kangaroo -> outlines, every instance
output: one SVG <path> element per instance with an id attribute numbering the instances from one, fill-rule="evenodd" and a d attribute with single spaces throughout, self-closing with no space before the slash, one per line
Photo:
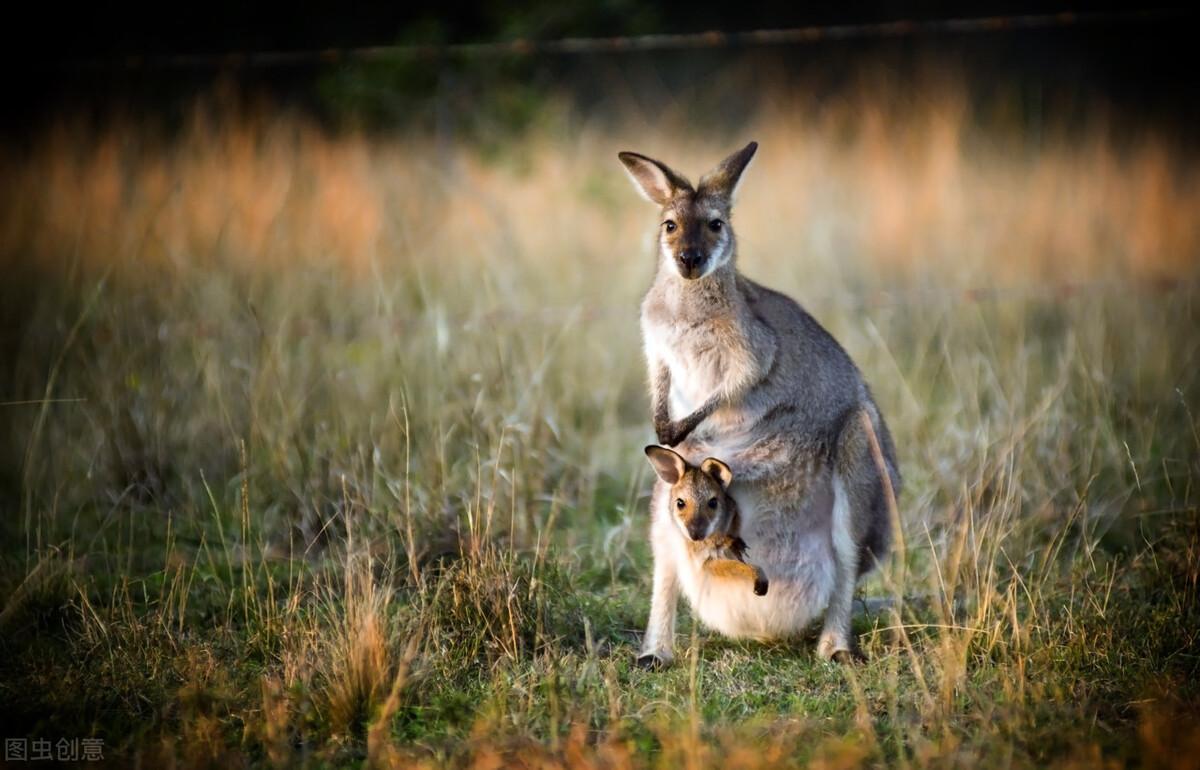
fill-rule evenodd
<path id="1" fill-rule="evenodd" d="M 716 458 L 707 458 L 698 467 L 687 463 L 679 454 L 665 447 L 650 445 L 644 450 L 659 479 L 669 485 L 675 519 L 682 533 L 690 539 L 689 548 L 692 559 L 710 577 L 731 578 L 750 583 L 756 596 L 767 594 L 769 582 L 762 568 L 745 563 L 746 543 L 740 536 L 740 515 L 735 501 L 726 492 L 733 479 L 731 468 Z"/>
<path id="2" fill-rule="evenodd" d="M 816 648 L 821 658 L 848 661 L 860 654 L 849 624 L 856 581 L 884 555 L 891 536 L 884 479 L 898 495 L 901 482 L 891 435 L 856 364 L 830 334 L 792 299 L 746 278 L 736 270 L 737 245 L 730 217 L 734 193 L 758 146 L 752 142 L 726 159 L 694 185 L 665 164 L 637 153 L 623 152 L 618 156 L 638 190 L 660 209 L 656 276 L 641 306 L 641 327 L 648 368 L 653 421 L 657 438 L 690 462 L 709 456 L 722 457 L 735 475 L 728 493 L 736 500 L 741 519 L 740 534 L 771 578 L 771 594 L 749 603 L 736 587 L 716 586 L 707 591 L 672 513 L 670 484 L 659 478 L 651 495 L 651 539 L 654 563 L 651 609 L 639 663 L 664 666 L 672 661 L 677 594 L 684 593 L 702 623 L 730 637 L 767 639 L 798 635 L 823 611 L 825 619 Z M 872 439 L 880 445 L 884 470 L 873 460 Z"/>

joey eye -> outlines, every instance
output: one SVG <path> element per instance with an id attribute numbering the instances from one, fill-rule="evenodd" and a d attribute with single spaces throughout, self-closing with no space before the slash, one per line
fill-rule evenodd
<path id="1" fill-rule="evenodd" d="M 666 220 L 664 223 L 664 227 L 667 233 L 673 233 L 677 228 L 677 224 L 672 220 Z"/>
<path id="2" fill-rule="evenodd" d="M 686 507 L 686 504 L 684 500 L 680 498 L 675 501 L 676 506 L 678 509 L 682 509 Z"/>
<path id="3" fill-rule="evenodd" d="M 711 510 L 717 508 L 718 504 L 718 501 L 715 497 L 708 500 L 708 506 Z"/>
<path id="4" fill-rule="evenodd" d="M 724 224 L 722 220 L 718 219 L 714 219 L 709 221 L 708 226 L 711 231 L 716 232 L 721 230 Z"/>

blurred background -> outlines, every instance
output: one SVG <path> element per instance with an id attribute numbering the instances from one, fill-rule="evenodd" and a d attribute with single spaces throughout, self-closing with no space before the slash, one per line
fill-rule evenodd
<path id="1" fill-rule="evenodd" d="M 0 485 L 26 531 L 36 512 L 129 497 L 171 506 L 196 467 L 236 475 L 239 440 L 264 453 L 264 500 L 280 512 L 282 534 L 300 518 L 311 535 L 337 506 L 335 458 L 349 447 L 377 447 L 372 420 L 384 403 L 416 409 L 414 430 L 448 444 L 474 487 L 469 458 L 517 425 L 552 436 L 530 438 L 526 451 L 577 482 L 582 510 L 637 494 L 625 453 L 646 431 L 635 307 L 653 272 L 654 213 L 631 188 L 613 157 L 624 148 L 659 157 L 694 178 L 750 138 L 762 144 L 735 213 L 745 273 L 793 294 L 886 378 L 967 318 L 1006 312 L 1024 338 L 1061 333 L 1079 307 L 1112 318 L 1108 303 L 1127 295 L 1151 306 L 1167 295 L 1189 307 L 1200 257 L 1195 15 L 1183 8 L 986 3 L 966 14 L 948 4 L 770 4 L 756 8 L 617 2 L 571 5 L 368 4 L 346 12 L 318 4 L 299 8 L 221 4 L 153 10 L 123 6 L 35 10 L 41 20 L 9 48 L 0 164 L 1 398 L 22 403 L 0 410 L 6 429 Z M 885 403 L 919 437 L 932 428 L 924 412 L 932 400 L 967 393 L 923 392 L 904 380 L 880 383 Z M 341 444 L 309 453 L 333 419 L 342 420 Z M 552 383 L 544 404 L 531 401 L 526 378 Z M 916 309 L 943 314 L 913 325 Z M 444 438 L 460 422 L 471 435 Z"/>
<path id="2" fill-rule="evenodd" d="M 627 245 L 625 190 L 611 190 L 611 149 L 633 145 L 697 173 L 726 147 L 754 136 L 764 143 L 763 196 L 745 209 L 777 208 L 764 221 L 795 223 L 796 259 L 821 251 L 919 269 L 950 253 L 952 263 L 983 262 L 998 270 L 1071 271 L 1114 261 L 1142 274 L 1177 274 L 1195 255 L 1194 127 L 1197 116 L 1193 15 L 1182 9 L 992 3 L 962 15 L 945 4 L 770 4 L 752 9 L 591 2 L 566 8 L 529 2 L 501 9 L 437 4 L 368 4 L 346 14 L 316 4 L 296 10 L 222 3 L 158 12 L 119 6 L 43 15 L 36 34 L 15 42 L 4 76 L 11 103 L 3 116 L 6 254 L 29 246 L 58 256 L 82 240 L 81 260 L 107 262 L 132 227 L 156 235 L 138 246 L 201 260 L 222 253 L 261 260 L 273 247 L 265 232 L 292 233 L 275 220 L 310 205 L 308 250 L 362 264 L 370 250 L 396 248 L 382 230 L 406 219 L 402 207 L 425 207 L 416 222 L 455 215 L 442 196 L 464 192 L 481 211 L 476 236 L 549 236 L 551 226 L 501 212 L 523 193 L 568 184 L 555 198 L 613 229 L 610 240 Z M 462 236 L 465 228 L 445 227 L 435 241 Z M 584 222 L 559 215 L 552 221 L 585 230 Z M 412 183 L 421 174 L 438 175 L 438 184 Z M 998 240 L 1014 236 L 1030 240 L 1020 246 Z"/>
<path id="3" fill-rule="evenodd" d="M 656 212 L 633 191 L 615 156 L 630 149 L 662 159 L 693 179 L 750 139 L 761 143 L 734 212 L 743 272 L 796 298 L 842 341 L 862 368 L 896 436 L 906 477 L 903 529 L 919 544 L 897 557 L 908 593 L 955 591 L 940 566 L 961 561 L 960 521 L 975 521 L 960 588 L 980 609 L 974 627 L 1012 628 L 983 645 L 981 669 L 1024 683 L 1030 622 L 1046 647 L 1106 554 L 1131 571 L 1171 511 L 1195 517 L 1200 168 L 1197 13 L 1184 5 L 884 2 L 724 4 L 606 2 L 251 4 L 41 4 L 6 36 L 0 144 L 0 580 L 5 706 L 15 727 L 54 725 L 153 742 L 188 723 L 183 753 L 249 746 L 274 758 L 275 737 L 234 733 L 229 714 L 282 714 L 278 735 L 330 742 L 330 762 L 367 749 L 360 729 L 401 669 L 395 639 L 422 628 L 427 683 L 398 728 L 402 740 L 463 738 L 492 697 L 507 726 L 547 742 L 560 735 L 558 679 L 544 679 L 544 650 L 576 662 L 584 722 L 607 728 L 663 697 L 652 685 L 615 697 L 644 615 L 649 558 L 642 536 L 648 476 L 639 448 L 651 439 L 636 308 L 653 275 Z M 1092 675 L 1065 666 L 1003 719 L 985 694 L 972 724 L 1002 724 L 1007 736 L 1084 725 L 1111 706 L 1116 736 L 1079 738 L 1128 744 L 1144 677 L 1118 661 L 1145 660 L 1177 690 L 1198 658 L 1120 647 L 1149 638 L 1184 649 L 1179 608 L 1153 612 L 1131 599 L 1127 624 L 1096 614 L 1113 650 L 1104 691 L 1071 690 Z M 977 637 L 928 610 L 930 682 L 951 704 Z M 1183 608 L 1197 583 L 1182 538 L 1152 553 Z M 390 566 L 350 587 L 355 543 Z M 901 745 L 936 721 L 911 691 L 920 718 L 891 725 Z M 356 657 L 365 618 L 385 629 L 369 666 Z M 739 703 L 736 677 L 703 711 L 716 723 Z M 440 594 L 441 574 L 479 602 L 472 614 Z M 249 658 L 292 696 L 261 690 Z M 786 687 L 764 690 L 783 713 L 795 706 Z M 230 663 L 227 683 L 191 651 Z M 1045 722 L 1036 708 L 1078 708 Z M 896 652 L 882 631 L 867 646 Z M 837 719 L 858 719 L 848 699 Z M 596 649 L 618 650 L 597 668 Z M 489 622 L 508 613 L 512 633 Z M 1159 585 L 1135 570 L 1130 584 Z"/>
<path id="4" fill-rule="evenodd" d="M 61 347 L 71 316 L 49 311 L 103 278 L 109 294 L 154 304 L 173 320 L 156 325 L 155 339 L 206 333 L 216 314 L 263 312 L 251 297 L 295 284 L 311 292 L 287 300 L 296 325 L 321 306 L 335 324 L 343 293 L 367 292 L 392 330 L 432 335 L 445 353 L 455 334 L 479 319 L 550 329 L 576 317 L 571 340 L 631 340 L 636 302 L 651 276 L 653 214 L 630 189 L 612 158 L 623 148 L 658 156 L 693 177 L 751 138 L 763 146 L 737 212 L 744 271 L 842 319 L 874 306 L 1146 289 L 1163 291 L 1194 278 L 1200 252 L 1195 15 L 1183 8 L 1142 9 L 1113 4 L 1064 9 L 1039 3 L 986 3 L 967 14 L 947 3 L 768 4 L 752 8 L 591 1 L 569 7 L 533 2 L 494 8 L 463 3 L 366 4 L 347 13 L 319 3 L 297 8 L 222 3 L 149 10 L 128 6 L 34 9 L 35 25 L 9 48 L 0 165 L 0 254 L 5 270 L 0 352 L 6 362 L 0 393 L 11 401 L 45 396 L 48 361 L 22 368 L 23 357 Z M 15 473 L 28 447 L 8 442 L 4 488 L 20 497 Z M 8 408 L 2 420 L 30 421 L 37 410 Z M 640 406 L 636 377 L 620 397 Z M 209 297 L 202 286 L 232 281 Z M 54 341 L 30 342 L 63 326 Z"/>
<path id="5" fill-rule="evenodd" d="M 728 147 L 757 137 L 767 154 L 742 216 L 793 228 L 778 238 L 796 259 L 869 261 L 908 274 L 931 267 L 986 266 L 997 282 L 1081 279 L 1103 263 L 1149 278 L 1177 277 L 1195 262 L 1197 194 L 1193 174 L 1197 110 L 1192 15 L 1184 9 L 992 3 L 958 14 L 949 4 L 769 4 L 753 9 L 591 2 L 565 8 L 534 2 L 498 9 L 438 4 L 367 4 L 347 14 L 316 4 L 294 9 L 222 3 L 157 11 L 122 7 L 43 11 L 36 33 L 14 42 L 4 76 L 11 103 L 3 115 L 4 253 L 97 265 L 124 259 L 188 262 L 225 257 L 244 263 L 307 254 L 358 265 L 472 248 L 467 244 L 509 239 L 515 261 L 537 251 L 564 249 L 597 261 L 617 244 L 629 266 L 632 227 L 641 232 L 650 213 L 633 207 L 610 167 L 613 150 L 633 146 L 698 174 Z M 748 238 L 775 237 L 766 227 L 744 227 Z M 776 250 L 746 245 L 749 260 Z M 408 247 L 398 248 L 395 228 L 405 228 Z"/>

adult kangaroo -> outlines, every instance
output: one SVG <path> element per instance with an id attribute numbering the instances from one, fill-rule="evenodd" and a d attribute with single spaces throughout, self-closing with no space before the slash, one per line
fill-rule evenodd
<path id="1" fill-rule="evenodd" d="M 672 661 L 677 594 L 684 592 L 702 623 L 730 637 L 775 638 L 801 633 L 823 610 L 826 617 L 816 650 L 824 659 L 850 660 L 859 651 L 850 626 L 852 597 L 858 579 L 882 557 L 890 541 L 890 517 L 882 473 L 871 447 L 875 437 L 893 492 L 899 494 L 900 478 L 890 433 L 857 367 L 836 340 L 791 298 L 746 279 L 735 268 L 737 248 L 730 215 L 736 187 L 758 146 L 752 141 L 701 178 L 696 187 L 662 162 L 625 151 L 618 155 L 640 192 L 660 208 L 657 273 L 641 307 L 641 327 L 648 366 L 656 437 L 694 465 L 710 455 L 730 465 L 735 481 L 729 490 L 741 512 L 741 534 L 752 557 L 771 581 L 767 596 L 747 598 L 743 585 L 710 577 L 691 560 L 687 530 L 676 523 L 668 484 L 658 479 L 651 498 L 651 536 L 654 564 L 652 607 L 638 663 L 652 667 Z"/>

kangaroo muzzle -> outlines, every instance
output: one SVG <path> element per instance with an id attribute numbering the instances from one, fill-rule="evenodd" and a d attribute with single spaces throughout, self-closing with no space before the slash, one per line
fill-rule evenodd
<path id="1" fill-rule="evenodd" d="M 687 532 L 690 538 L 694 541 L 702 541 L 708 534 L 708 522 L 699 522 L 697 523 L 692 523 L 687 526 Z"/>
<path id="2" fill-rule="evenodd" d="M 695 248 L 687 248 L 680 252 L 677 258 L 680 266 L 681 275 L 686 278 L 694 278 L 699 276 L 702 271 L 702 266 L 705 259 L 703 252 L 699 249 Z"/>

